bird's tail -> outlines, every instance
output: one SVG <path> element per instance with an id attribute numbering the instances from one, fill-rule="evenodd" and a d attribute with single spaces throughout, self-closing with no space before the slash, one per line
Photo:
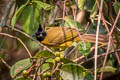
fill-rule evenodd
<path id="1" fill-rule="evenodd" d="M 82 41 L 94 43 L 96 42 L 96 35 L 94 34 L 84 34 L 80 36 L 77 36 L 75 40 L 76 41 L 79 42 L 77 41 Z M 98 38 L 98 43 L 101 44 L 106 44 L 108 41 L 107 36 L 103 35 L 99 35 Z"/>

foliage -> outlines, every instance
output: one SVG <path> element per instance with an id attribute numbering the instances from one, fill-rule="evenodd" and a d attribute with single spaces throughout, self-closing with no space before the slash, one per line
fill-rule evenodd
<path id="1" fill-rule="evenodd" d="M 69 28 L 73 28 L 82 33 L 79 33 L 79 36 L 87 33 L 91 34 L 95 34 L 96 32 L 97 26 L 98 24 L 99 12 L 101 12 L 101 17 L 100 32 L 99 30 L 100 35 L 104 35 L 106 38 L 107 36 L 113 30 L 114 30 L 112 34 L 112 40 L 111 44 L 105 43 L 98 45 L 98 54 L 97 52 L 98 65 L 99 65 L 97 69 L 97 74 L 100 74 L 103 70 L 104 74 L 106 72 L 110 72 L 111 74 L 115 74 L 119 68 L 119 57 L 120 53 L 119 51 L 120 43 L 119 34 L 120 28 L 119 30 L 120 22 L 120 16 L 116 23 L 115 28 L 113 28 L 113 24 L 115 24 L 115 21 L 120 9 L 120 2 L 116 0 L 110 1 L 112 0 L 104 0 L 103 5 L 103 10 L 100 10 L 100 5 L 97 4 L 96 0 L 66 0 L 66 2 L 62 0 L 23 0 L 23 2 L 19 0 L 16 1 L 16 6 L 15 10 L 16 10 L 11 20 L 11 25 L 13 30 L 16 29 L 16 24 L 21 25 L 22 25 L 21 30 L 26 34 L 26 33 L 30 35 L 30 36 L 34 33 L 35 33 L 39 26 L 39 24 L 41 24 L 43 29 L 47 30 L 47 28 L 49 28 L 57 26 L 63 26 Z M 89 42 L 89 40 L 93 40 L 93 39 L 89 38 L 88 37 L 88 42 L 84 42 L 84 39 L 83 42 L 81 37 L 81 42 L 77 42 L 73 41 L 72 42 L 73 47 L 70 47 L 66 49 L 62 49 L 58 47 L 47 46 L 47 49 L 45 45 L 41 46 L 40 43 L 38 44 L 36 40 L 34 41 L 30 41 L 30 39 L 34 39 L 30 37 L 26 39 L 26 35 L 19 35 L 19 32 L 16 39 L 16 36 L 15 39 L 19 40 L 18 38 L 22 39 L 24 43 L 25 42 L 23 46 L 25 45 L 29 46 L 30 50 L 33 51 L 35 50 L 35 55 L 29 58 L 25 59 L 23 59 L 15 63 L 12 66 L 10 70 L 10 74 L 13 79 L 20 80 L 33 80 L 37 79 L 46 80 L 93 80 L 94 75 L 94 71 L 93 70 L 95 66 L 93 65 L 94 61 L 92 61 L 94 58 L 95 42 L 93 43 Z M 104 69 L 101 65 L 103 65 L 103 61 L 105 60 L 104 56 L 108 48 L 106 47 L 110 44 L 110 49 L 108 55 L 108 57 Z M 9 46 L 6 42 L 1 48 L 6 50 Z M 38 53 L 37 51 L 38 47 L 39 44 L 41 48 Z M 19 45 L 21 44 L 19 42 L 17 45 L 17 49 L 20 49 Z M 0 46 L 2 43 L 2 39 L 0 39 Z M 106 40 L 106 42 L 108 42 L 108 38 Z M 100 40 L 102 41 L 104 39 L 100 39 L 99 42 Z M 95 39 L 96 41 L 96 36 L 95 35 Z M 116 54 L 111 54 L 114 53 Z"/>

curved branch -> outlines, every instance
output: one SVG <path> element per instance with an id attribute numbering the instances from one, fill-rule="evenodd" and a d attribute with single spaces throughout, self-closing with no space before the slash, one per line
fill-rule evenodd
<path id="1" fill-rule="evenodd" d="M 16 37 L 6 33 L 0 33 L 0 35 L 8 36 L 8 37 L 16 39 L 23 45 L 27 52 L 30 57 L 31 59 L 32 57 L 32 56 L 30 52 L 27 47 L 20 38 Z"/>

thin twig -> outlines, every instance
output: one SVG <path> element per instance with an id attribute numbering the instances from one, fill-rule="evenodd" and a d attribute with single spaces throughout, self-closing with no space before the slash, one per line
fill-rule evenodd
<path id="1" fill-rule="evenodd" d="M 110 34 L 111 36 L 115 28 L 120 15 L 120 7 L 116 18 L 111 30 Z"/>
<path id="2" fill-rule="evenodd" d="M 38 76 L 42 75 L 42 74 L 50 69 L 50 67 L 49 67 L 45 69 L 40 73 L 39 72 Z"/>
<path id="3" fill-rule="evenodd" d="M 82 37 L 77 27 L 76 20 L 77 8 L 77 6 L 78 0 L 76 0 L 76 8 L 73 14 L 74 18 L 74 26 L 76 27 L 74 27 L 78 33 L 78 35 L 80 38 L 83 44 L 83 46 L 86 50 L 86 46 L 85 41 Z M 67 57 L 68 56 L 77 48 L 80 43 L 80 42 L 68 53 Z"/>
<path id="4" fill-rule="evenodd" d="M 72 61 L 76 62 L 84 58 L 85 58 L 85 56 L 81 56 L 76 59 Z"/>
<path id="5" fill-rule="evenodd" d="M 65 7 L 66 0 L 65 0 L 63 6 L 63 14 L 62 25 L 64 31 L 64 21 L 65 15 L 65 11 L 66 5 Z"/>
<path id="6" fill-rule="evenodd" d="M 8 16 L 13 5 L 16 0 L 10 0 L 6 7 L 4 14 L 1 19 L 0 26 L 0 27 L 4 27 L 8 18 Z"/>
<path id="7" fill-rule="evenodd" d="M 73 15 L 74 17 L 74 24 L 75 28 L 78 33 L 79 37 L 81 40 L 83 44 L 83 48 L 86 49 L 86 46 L 85 41 L 82 37 L 79 30 L 78 29 L 76 21 L 76 17 L 77 11 L 77 6 L 78 0 L 76 0 L 76 8 Z"/>
<path id="8" fill-rule="evenodd" d="M 16 39 L 23 45 L 27 52 L 30 57 L 31 59 L 32 57 L 32 56 L 30 52 L 27 47 L 20 38 L 16 37 L 6 33 L 0 33 L 0 35 L 8 36 L 8 37 Z"/>
<path id="9" fill-rule="evenodd" d="M 52 72 L 51 72 L 53 76 L 54 70 L 55 68 L 57 63 L 55 59 L 54 58 L 54 63 L 52 68 Z"/>
<path id="10" fill-rule="evenodd" d="M 81 56 L 76 59 L 72 61 L 77 62 L 84 58 L 85 58 L 85 56 Z M 89 53 L 91 53 L 95 48 L 95 46 L 93 46 L 90 51 Z M 100 48 L 106 45 L 102 45 L 97 47 Z"/>
<path id="11" fill-rule="evenodd" d="M 40 65 L 41 67 L 40 63 L 38 63 L 36 69 L 32 80 L 36 80 L 35 79 L 37 75 L 37 71 L 38 72 Z"/>
<path id="12" fill-rule="evenodd" d="M 94 80 L 97 80 L 97 59 L 98 47 L 98 41 L 99 31 L 101 20 L 100 22 L 101 18 L 101 14 L 103 5 L 103 0 L 101 0 L 100 6 L 101 12 L 99 10 L 98 22 L 96 34 L 96 38 L 95 49 L 95 53 L 94 57 L 95 55 L 95 59 L 94 72 Z M 98 0 L 96 0 L 96 1 L 97 1 Z"/>
<path id="13" fill-rule="evenodd" d="M 59 69 L 59 66 L 62 64 L 58 63 L 60 64 L 57 64 L 56 68 L 52 71 L 52 76 L 55 72 L 55 71 Z"/>
<path id="14" fill-rule="evenodd" d="M 64 36 L 64 40 L 66 40 L 66 36 L 64 26 L 65 14 L 66 5 L 65 7 L 66 0 L 65 0 L 63 6 L 63 14 L 62 19 L 63 17 L 62 22 L 62 33 Z"/>
<path id="15" fill-rule="evenodd" d="M 109 51 L 111 42 L 111 38 L 112 38 L 110 35 L 109 40 L 106 53 L 104 60 L 102 69 L 101 73 L 100 78 L 99 80 L 102 80 L 104 69 L 107 58 Z"/>
<path id="16" fill-rule="evenodd" d="M 120 60 L 118 52 L 115 51 L 115 55 L 117 59 L 119 66 L 120 64 Z"/>
<path id="17" fill-rule="evenodd" d="M 41 67 L 45 62 L 46 59 L 45 58 L 41 58 L 38 62 L 38 63 L 35 64 L 37 65 L 35 71 L 35 72 L 33 76 L 33 79 L 31 80 L 35 80 L 37 75 L 38 75 L 39 80 L 41 80 L 40 75 L 37 74 L 40 72 Z"/>
<path id="18" fill-rule="evenodd" d="M 113 25 L 111 31 L 109 35 L 109 41 L 106 54 L 105 57 L 103 64 L 102 71 L 101 70 L 100 80 L 102 80 L 104 69 L 106 62 L 109 51 L 110 46 L 112 37 L 112 34 L 115 28 L 115 27 L 120 15 L 120 8 L 117 15 L 117 16 Z"/>
<path id="19" fill-rule="evenodd" d="M 75 49 L 79 46 L 81 42 L 77 42 L 79 43 L 66 55 L 69 56 L 70 56 Z"/>
<path id="20" fill-rule="evenodd" d="M 12 67 L 10 66 L 5 62 L 7 61 L 3 61 L 5 60 L 0 57 L 0 59 L 2 62 L 3 63 L 10 69 Z"/>
<path id="21" fill-rule="evenodd" d="M 109 29 L 107 25 L 103 14 L 100 8 L 98 0 L 96 0 L 96 3 L 100 13 L 101 13 L 101 18 L 103 22 L 103 23 L 105 26 L 107 32 L 109 32 Z"/>
<path id="22" fill-rule="evenodd" d="M 109 31 L 108 27 L 106 23 L 107 23 L 111 26 L 113 24 L 111 24 L 104 19 L 104 16 L 102 12 L 99 7 L 98 1 L 96 1 L 98 8 L 101 13 L 101 17 L 103 22 L 105 26 L 107 31 L 109 32 Z M 118 55 L 116 51 L 115 54 L 119 64 L 120 64 L 120 60 Z M 114 20 L 113 19 L 113 21 L 114 21 Z M 116 27 L 116 26 L 115 25 L 115 27 Z M 114 46 L 114 45 L 113 44 L 113 46 Z"/>
<path id="23" fill-rule="evenodd" d="M 112 42 L 112 46 L 115 52 L 115 55 L 119 65 L 120 65 L 120 61 L 118 53 L 116 50 L 114 43 L 113 45 L 113 40 L 110 42 Z"/>
<path id="24" fill-rule="evenodd" d="M 91 60 L 94 59 L 94 56 L 84 61 L 80 62 L 80 64 L 82 64 Z M 107 53 L 103 53 L 99 55 L 96 57 L 98 58 L 102 56 L 105 56 L 106 54 Z M 115 51 L 112 51 L 107 54 L 113 54 Z M 116 52 L 120 51 L 120 49 L 118 49 L 117 51 L 116 49 Z"/>

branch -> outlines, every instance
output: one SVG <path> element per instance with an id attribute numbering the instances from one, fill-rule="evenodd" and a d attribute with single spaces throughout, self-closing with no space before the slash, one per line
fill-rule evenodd
<path id="1" fill-rule="evenodd" d="M 97 62 L 98 50 L 98 40 L 99 36 L 98 38 L 99 34 L 99 30 L 101 22 L 100 19 L 101 21 L 101 14 L 103 6 L 103 0 L 101 0 L 100 7 L 99 7 L 101 11 L 101 13 L 99 10 L 98 22 L 97 26 L 96 37 L 95 50 L 94 58 L 95 57 L 94 61 L 95 59 L 94 64 L 94 80 L 97 80 Z M 97 2 L 97 0 L 96 0 L 96 4 Z"/>
<path id="2" fill-rule="evenodd" d="M 86 60 L 79 63 L 80 64 L 82 64 L 89 61 L 94 59 L 95 57 L 94 56 Z M 107 53 L 103 53 L 99 55 L 98 54 L 97 58 L 102 57 L 103 55 L 103 58 L 106 54 Z M 114 54 L 115 52 L 116 51 L 112 51 L 107 54 Z M 117 49 L 116 52 L 120 51 L 120 49 Z M 80 61 L 75 61 L 77 62 L 81 61 L 79 60 Z"/>
<path id="3" fill-rule="evenodd" d="M 0 26 L 0 27 L 4 27 L 8 18 L 8 16 L 13 5 L 16 0 L 12 0 L 10 1 L 9 1 L 8 5 L 6 7 L 4 14 L 1 19 Z"/>
<path id="4" fill-rule="evenodd" d="M 16 37 L 6 33 L 0 33 L 0 35 L 8 36 L 8 37 L 16 39 L 23 45 L 27 52 L 30 57 L 31 59 L 32 57 L 32 56 L 30 52 L 27 47 L 20 38 Z"/>
<path id="5" fill-rule="evenodd" d="M 5 64 L 9 69 L 12 67 L 8 65 L 5 60 L 0 57 L 1 62 Z"/>
<path id="6" fill-rule="evenodd" d="M 117 16 L 111 30 L 109 34 L 109 40 L 106 53 L 103 64 L 102 70 L 100 76 L 100 80 L 102 80 L 104 69 L 107 59 L 110 48 L 110 46 L 112 38 L 112 34 L 115 28 L 120 15 L 120 8 L 117 15 Z"/>

